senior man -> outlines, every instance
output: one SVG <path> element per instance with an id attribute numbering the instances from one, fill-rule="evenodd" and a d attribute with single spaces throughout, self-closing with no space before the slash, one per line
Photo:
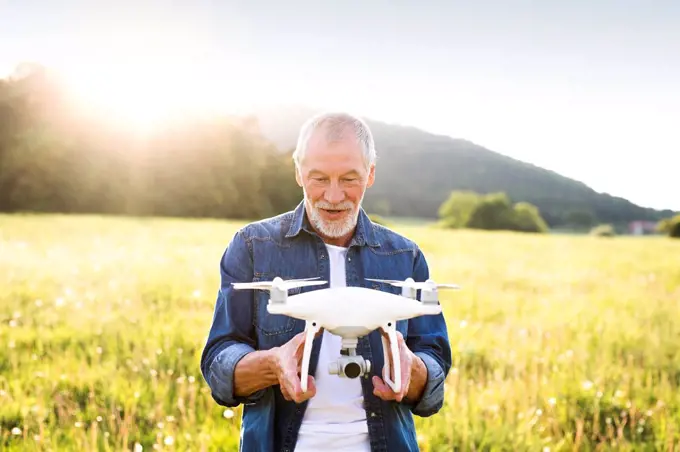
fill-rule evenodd
<path id="1" fill-rule="evenodd" d="M 234 291 L 231 283 L 263 280 L 319 277 L 333 286 L 363 286 L 399 294 L 400 290 L 387 284 L 371 282 L 366 278 L 426 281 L 430 275 L 424 254 L 414 242 L 370 220 L 361 206 L 365 191 L 374 183 L 376 156 L 373 137 L 364 121 L 345 113 L 328 113 L 312 117 L 302 126 L 294 156 L 297 183 L 303 188 L 304 198 L 294 211 L 249 224 L 238 231 L 227 246 L 220 263 L 221 282 L 209 335 L 201 359 L 201 370 L 216 403 L 230 408 L 243 403 L 241 449 L 245 451 L 418 451 L 413 415 L 430 416 L 440 411 L 444 400 L 444 382 L 451 366 L 451 351 L 443 315 L 421 317 L 401 321 L 397 324 L 403 384 L 400 391 L 395 392 L 382 380 L 384 359 L 380 330 L 359 339 L 357 353 L 372 362 L 371 375 L 354 379 L 328 374 L 328 365 L 340 355 L 341 338 L 323 330 L 315 337 L 310 365 L 307 392 L 301 392 L 300 366 L 304 340 L 305 321 L 285 316 L 268 314 L 268 291 Z M 318 289 L 327 286 L 313 286 L 289 290 L 289 294 Z"/>

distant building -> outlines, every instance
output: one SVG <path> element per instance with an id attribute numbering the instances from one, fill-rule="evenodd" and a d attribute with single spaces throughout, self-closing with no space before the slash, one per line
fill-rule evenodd
<path id="1" fill-rule="evenodd" d="M 629 233 L 633 235 L 646 235 L 653 234 L 657 233 L 656 229 L 657 223 L 650 221 L 634 221 L 629 223 Z"/>

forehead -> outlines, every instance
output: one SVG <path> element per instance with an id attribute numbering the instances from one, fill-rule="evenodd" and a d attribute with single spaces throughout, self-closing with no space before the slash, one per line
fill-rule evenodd
<path id="1" fill-rule="evenodd" d="M 304 156 L 302 164 L 306 167 L 324 171 L 345 170 L 345 171 L 354 170 L 361 171 L 364 167 L 364 160 L 363 149 L 353 132 L 352 128 L 347 126 L 341 131 L 336 130 L 330 131 L 323 126 L 313 132 L 310 137 Z"/>

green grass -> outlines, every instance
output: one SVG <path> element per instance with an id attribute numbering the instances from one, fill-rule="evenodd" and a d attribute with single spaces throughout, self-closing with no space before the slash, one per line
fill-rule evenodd
<path id="1" fill-rule="evenodd" d="M 662 237 L 638 238 L 601 238 L 572 235 L 526 235 L 500 232 L 448 231 L 404 223 L 396 228 L 422 245 L 435 279 L 461 283 L 463 291 L 442 293 L 453 347 L 454 368 L 448 379 L 445 408 L 436 416 L 417 420 L 422 451 L 477 450 L 669 450 L 680 447 L 680 265 L 680 242 Z M 227 410 L 214 404 L 199 372 L 199 358 L 211 319 L 218 278 L 218 260 L 239 223 L 233 222 L 28 215 L 0 217 L 0 450 L 133 450 L 136 443 L 151 451 L 155 443 L 163 450 L 237 450 L 240 409 Z"/>

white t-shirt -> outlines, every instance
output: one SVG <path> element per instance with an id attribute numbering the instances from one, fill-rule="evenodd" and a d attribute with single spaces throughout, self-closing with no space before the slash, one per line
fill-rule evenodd
<path id="1" fill-rule="evenodd" d="M 340 355 L 341 337 L 324 330 L 315 378 L 316 395 L 310 399 L 301 425 L 295 452 L 322 451 L 370 452 L 370 446 L 360 378 L 352 379 L 329 374 L 328 369 L 329 363 L 335 361 Z M 348 249 L 326 244 L 329 253 L 330 269 L 330 287 L 346 287 L 345 259 Z"/>

